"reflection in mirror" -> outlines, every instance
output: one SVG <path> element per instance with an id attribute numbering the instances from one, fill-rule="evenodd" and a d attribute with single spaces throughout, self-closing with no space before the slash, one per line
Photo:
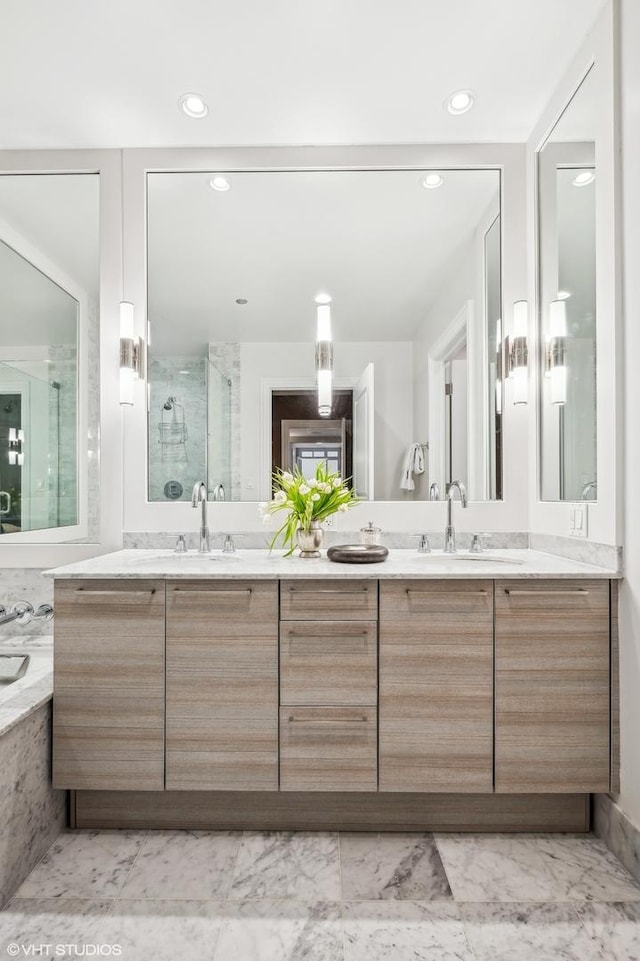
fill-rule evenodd
<path id="1" fill-rule="evenodd" d="M 487 170 L 441 170 L 438 187 L 425 186 L 425 171 L 318 171 L 226 173 L 229 190 L 210 189 L 214 173 L 152 173 L 148 175 L 148 318 L 150 323 L 148 442 L 149 500 L 189 500 L 194 482 L 206 476 L 210 500 L 268 500 L 273 467 L 295 463 L 309 471 L 319 459 L 340 462 L 360 497 L 381 500 L 426 500 L 431 482 L 464 481 L 475 501 L 502 497 L 501 403 L 496 334 L 501 312 L 500 172 Z M 333 399 L 326 418 L 319 414 L 317 377 L 329 365 Z M 327 338 L 318 334 L 319 294 L 330 298 L 330 349 L 315 351 Z"/>
<path id="2" fill-rule="evenodd" d="M 592 67 L 550 134 L 538 156 L 539 238 L 540 371 L 540 434 L 541 500 L 597 500 L 596 371 L 596 234 L 595 99 L 597 95 L 597 67 Z"/>
<path id="3" fill-rule="evenodd" d="M 98 360 L 97 356 L 98 226 L 98 175 L 1 175 L 0 180 L 0 535 L 13 535 L 34 531 L 69 528 L 74 539 L 97 536 L 97 502 Z M 79 396 L 79 368 L 89 332 L 93 341 L 92 404 Z M 92 495 L 92 525 L 88 524 L 87 496 Z"/>

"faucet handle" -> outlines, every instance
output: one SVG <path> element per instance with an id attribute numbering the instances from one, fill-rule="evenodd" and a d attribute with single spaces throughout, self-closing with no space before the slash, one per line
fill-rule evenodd
<path id="1" fill-rule="evenodd" d="M 228 533 L 216 536 L 223 536 L 224 540 L 223 539 L 222 553 L 236 553 L 235 539 L 245 537 L 246 535 L 242 533 L 236 533 L 234 534 Z"/>
<path id="2" fill-rule="evenodd" d="M 180 554 L 187 553 L 187 548 L 185 536 L 184 534 L 179 534 L 177 537 L 175 546 L 174 551 L 175 554 Z"/>
<path id="3" fill-rule="evenodd" d="M 431 553 L 431 548 L 429 540 L 429 533 L 425 532 L 419 533 L 412 534 L 409 536 L 419 538 L 417 550 L 419 554 Z"/>
<path id="4" fill-rule="evenodd" d="M 469 553 L 482 553 L 486 548 L 486 542 L 490 539 L 492 535 L 488 533 L 473 533 L 472 538 L 471 545 L 469 549 Z"/>

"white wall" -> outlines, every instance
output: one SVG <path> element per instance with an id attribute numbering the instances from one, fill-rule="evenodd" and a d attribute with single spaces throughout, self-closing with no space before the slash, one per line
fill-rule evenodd
<path id="1" fill-rule="evenodd" d="M 336 385 L 354 385 L 368 364 L 373 363 L 375 368 L 375 499 L 399 500 L 403 498 L 399 486 L 403 456 L 413 440 L 413 419 L 412 344 L 407 342 L 339 342 L 334 345 L 334 374 Z M 240 347 L 241 498 L 245 500 L 256 500 L 261 478 L 256 476 L 256 452 L 260 449 L 261 403 L 261 380 L 266 379 L 293 379 L 308 378 L 311 387 L 315 378 L 313 345 L 306 343 L 243 343 Z"/>
<path id="2" fill-rule="evenodd" d="M 640 477 L 640 379 L 637 374 L 640 357 L 640 230 L 640 185 L 638 178 L 640 161 L 640 6 L 636 0 L 622 0 L 622 130 L 624 262 L 626 266 L 623 284 L 625 363 L 624 399 L 625 411 L 624 437 L 625 451 L 624 481 L 627 493 L 624 523 L 624 562 L 625 578 L 621 586 L 620 605 L 621 681 L 621 787 L 620 804 L 636 825 L 640 827 L 640 501 L 638 495 L 638 481 Z"/>

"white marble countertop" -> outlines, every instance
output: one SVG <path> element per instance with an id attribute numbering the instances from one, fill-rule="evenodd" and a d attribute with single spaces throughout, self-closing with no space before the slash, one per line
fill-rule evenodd
<path id="1" fill-rule="evenodd" d="M 23 719 L 51 699 L 53 691 L 53 640 L 51 636 L 0 636 L 0 653 L 19 654 L 29 654 L 30 662 L 24 676 L 0 689 L 0 736 L 4 735 Z"/>
<path id="2" fill-rule="evenodd" d="M 461 551 L 453 556 L 437 550 L 425 555 L 406 549 L 391 550 L 385 562 L 372 564 L 349 564 L 330 562 L 325 555 L 317 559 L 302 559 L 298 556 L 284 557 L 282 551 L 240 550 L 233 554 L 222 554 L 219 550 L 205 556 L 197 553 L 176 554 L 168 550 L 129 549 L 104 555 L 50 570 L 44 574 L 62 579 L 133 578 L 208 579 L 416 579 L 467 579 L 474 578 L 497 579 L 553 578 L 620 578 L 620 572 L 529 549 L 489 550 L 473 555 Z"/>

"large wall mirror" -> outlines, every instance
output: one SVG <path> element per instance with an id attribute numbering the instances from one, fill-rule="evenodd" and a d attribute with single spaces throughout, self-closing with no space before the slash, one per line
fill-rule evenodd
<path id="1" fill-rule="evenodd" d="M 99 424 L 98 294 L 99 272 L 99 176 L 94 174 L 0 175 L 0 543 L 63 528 L 70 539 L 98 539 L 98 468 L 97 443 Z"/>
<path id="2" fill-rule="evenodd" d="M 351 478 L 360 496 L 381 501 L 425 500 L 434 481 L 443 493 L 452 480 L 464 481 L 474 501 L 502 498 L 502 386 L 496 346 L 501 342 L 501 175 L 498 169 L 148 173 L 148 500 L 154 502 L 188 501 L 195 482 L 205 478 L 211 500 L 254 501 L 269 498 L 271 471 L 296 465 L 307 474 L 322 459 Z M 333 358 L 331 399 L 320 416 L 316 369 L 319 308 L 328 297 Z"/>
<path id="3" fill-rule="evenodd" d="M 538 279 L 540 370 L 539 399 L 540 495 L 542 501 L 597 500 L 597 495 L 596 298 L 596 195 L 598 184 L 595 158 L 599 87 L 598 68 L 593 65 L 538 153 Z"/>

